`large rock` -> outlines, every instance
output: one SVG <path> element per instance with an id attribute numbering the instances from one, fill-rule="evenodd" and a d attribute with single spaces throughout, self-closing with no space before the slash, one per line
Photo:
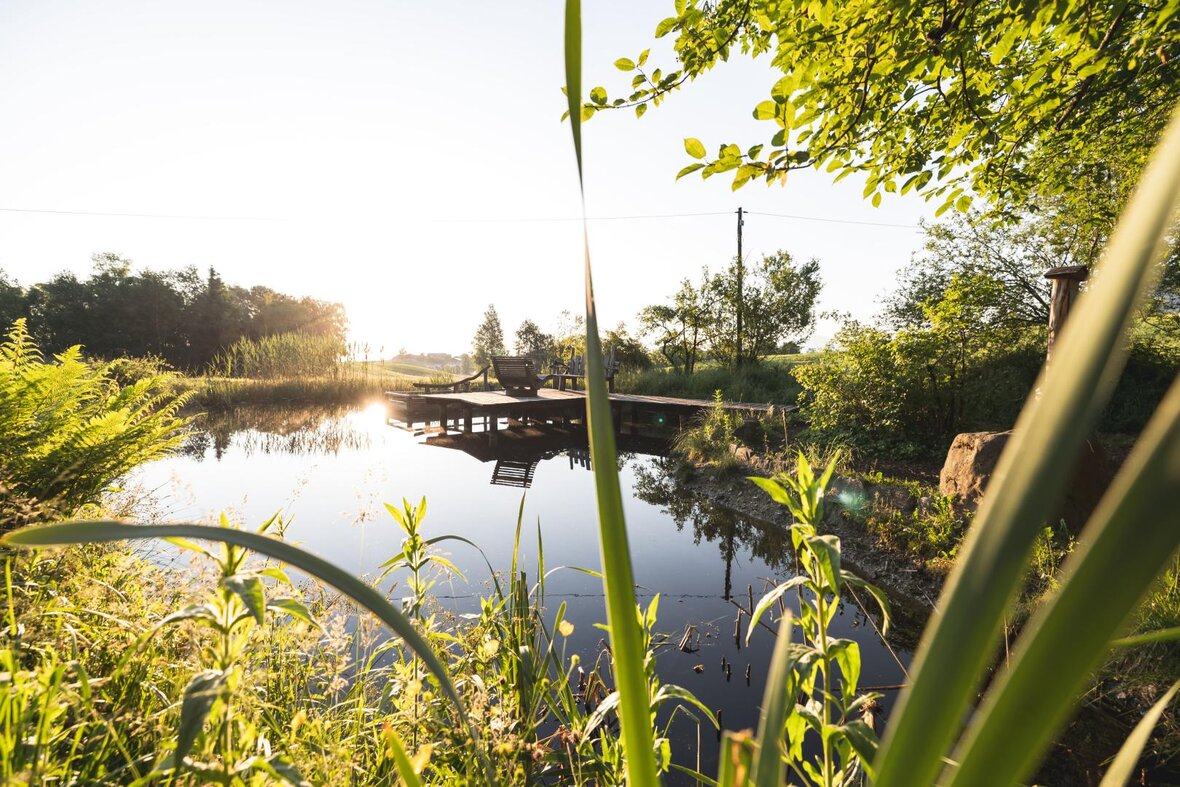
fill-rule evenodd
<path id="1" fill-rule="evenodd" d="M 953 441 L 940 474 L 940 490 L 943 495 L 951 496 L 968 505 L 975 506 L 983 495 L 1000 456 L 1011 434 L 1011 431 L 965 433 L 957 435 Z M 1112 477 L 1112 469 L 1102 446 L 1092 440 L 1084 443 L 1061 503 L 1051 521 L 1064 521 L 1069 529 L 1076 534 L 1090 517 L 1108 486 Z"/>
<path id="2" fill-rule="evenodd" d="M 962 433 L 955 436 L 940 474 L 940 494 L 954 497 L 965 503 L 974 504 L 982 497 L 985 487 L 1012 432 L 984 432 Z"/>

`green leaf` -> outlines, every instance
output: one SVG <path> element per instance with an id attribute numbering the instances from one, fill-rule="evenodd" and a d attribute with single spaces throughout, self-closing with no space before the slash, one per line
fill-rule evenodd
<path id="1" fill-rule="evenodd" d="M 40 547 L 143 539 L 180 537 L 232 544 L 250 549 L 288 564 L 332 586 L 378 618 L 404 641 L 438 682 L 441 690 L 448 697 L 473 740 L 480 741 L 477 729 L 470 723 L 460 698 L 442 663 L 408 618 L 375 589 L 334 565 L 304 550 L 272 537 L 235 529 L 193 524 L 129 525 L 110 520 L 76 521 L 26 527 L 7 533 L 0 541 L 11 546 Z M 484 760 L 490 774 L 492 769 Z"/>
<path id="2" fill-rule="evenodd" d="M 633 787 L 657 787 L 658 777 L 653 750 L 648 684 L 644 667 L 646 659 L 645 636 L 636 617 L 635 585 L 622 500 L 612 419 L 598 328 L 588 239 L 584 236 L 583 248 L 586 321 L 586 428 L 593 466 L 599 525 L 599 540 L 613 672 L 619 698 L 619 718 L 626 780 Z M 566 0 L 565 51 L 566 83 L 574 87 L 581 84 L 581 0 Z M 580 124 L 570 124 L 578 163 L 579 185 L 584 194 Z M 661 21 L 659 34 L 666 34 L 677 22 Z"/>
<path id="3" fill-rule="evenodd" d="M 882 192 L 875 192 L 872 197 L 871 203 L 874 208 L 879 207 L 881 203 L 882 199 Z"/>
<path id="4" fill-rule="evenodd" d="M 221 584 L 237 596 L 259 624 L 265 623 L 265 611 L 266 605 L 264 587 L 258 576 L 254 574 L 236 574 L 222 579 Z"/>
<path id="5" fill-rule="evenodd" d="M 1130 782 L 1134 775 L 1139 758 L 1151 735 L 1160 717 L 1180 689 L 1180 681 L 1177 681 L 1147 712 L 1127 738 L 1102 779 L 1099 787 L 1122 787 Z"/>
<path id="6" fill-rule="evenodd" d="M 690 691 L 680 686 L 672 684 L 662 684 L 657 692 L 652 702 L 653 709 L 667 701 L 676 700 L 696 708 L 708 718 L 715 728 L 719 728 L 719 723 L 712 711 L 705 705 Z"/>
<path id="7" fill-rule="evenodd" d="M 635 106 L 636 117 L 639 118 L 643 116 L 647 110 L 647 103 L 640 103 Z"/>
<path id="8" fill-rule="evenodd" d="M 684 138 L 684 146 L 687 153 L 694 158 L 701 159 L 706 156 L 706 149 L 699 139 L 695 138 Z"/>
<path id="9" fill-rule="evenodd" d="M 745 640 L 748 647 L 755 627 L 764 613 L 777 602 L 786 592 L 807 584 L 810 580 L 805 575 L 798 575 L 778 585 L 760 598 L 752 613 Z"/>
<path id="10" fill-rule="evenodd" d="M 758 103 L 753 112 L 753 117 L 757 120 L 770 120 L 776 117 L 778 110 L 778 106 L 775 101 L 769 100 Z"/>
<path id="11" fill-rule="evenodd" d="M 591 101 L 600 106 L 605 105 L 608 99 L 608 95 L 603 87 L 600 86 L 592 88 L 590 92 Z"/>
<path id="12" fill-rule="evenodd" d="M 1180 626 L 1159 630 L 1121 638 L 1111 642 L 1111 646 L 1117 648 L 1134 647 L 1162 642 L 1180 640 Z"/>
<path id="13" fill-rule="evenodd" d="M 676 179 L 678 180 L 685 176 L 701 169 L 707 166 L 703 163 L 694 163 L 685 167 L 677 174 Z"/>
<path id="14" fill-rule="evenodd" d="M 206 670 L 193 676 L 184 690 L 177 736 L 176 750 L 174 756 L 178 767 L 191 750 L 214 704 L 224 694 L 229 674 L 219 670 Z"/>
<path id="15" fill-rule="evenodd" d="M 840 727 L 839 731 L 851 745 L 867 774 L 871 783 L 875 778 L 875 772 L 872 765 L 878 746 L 878 738 L 873 729 L 864 721 L 860 719 L 856 719 Z"/>
<path id="16" fill-rule="evenodd" d="M 676 25 L 679 21 L 677 17 L 668 17 L 659 22 L 655 30 L 655 38 L 661 38 L 669 33 Z"/>
<path id="17" fill-rule="evenodd" d="M 646 62 L 650 53 L 650 49 L 645 49 L 639 54 L 637 63 L 641 68 Z"/>
<path id="18" fill-rule="evenodd" d="M 614 62 L 615 67 L 621 71 L 625 72 L 635 70 L 636 67 L 636 63 L 630 59 L 625 57 L 619 59 Z"/>
<path id="19" fill-rule="evenodd" d="M 1180 196 L 1180 113 L 1175 114 L 1112 236 L 1088 290 L 1054 347 L 1053 362 L 1034 385 L 1042 395 L 1028 398 L 943 592 L 935 625 L 927 630 L 913 662 L 913 679 L 895 706 L 878 755 L 876 787 L 934 783 L 993 654 L 1008 605 L 1024 575 L 1029 553 L 1065 486 L 1082 444 L 1108 400 L 1125 362 L 1127 327 L 1155 278 Z M 1180 439 L 1174 422 L 1180 409 L 1180 389 L 1170 392 L 1084 532 L 1081 543 L 1067 562 L 1067 574 L 1052 602 L 1042 606 L 1024 629 L 1030 642 L 1018 641 L 1010 673 L 997 679 L 973 717 L 972 739 L 960 745 L 964 755 L 952 776 L 954 785 L 1013 783 L 1033 766 L 1077 689 L 1159 567 L 1175 551 L 1180 529 L 1173 493 L 1180 481 Z"/>
<path id="20" fill-rule="evenodd" d="M 793 651 L 791 647 L 792 620 L 789 612 L 781 620 L 766 682 L 760 714 L 758 738 L 760 742 L 751 773 L 754 787 L 779 787 L 782 783 L 783 768 L 782 733 L 791 707 L 795 705 L 796 686 L 793 676 Z M 722 784 L 729 783 L 721 777 Z"/>
<path id="21" fill-rule="evenodd" d="M 317 628 L 322 628 L 318 622 L 313 618 L 310 612 L 304 604 L 298 600 L 293 598 L 279 598 L 270 600 L 267 604 L 267 608 L 277 612 L 283 613 L 302 621 Z"/>
<path id="22" fill-rule="evenodd" d="M 393 727 L 389 725 L 383 732 L 385 742 L 392 756 L 402 783 L 407 787 L 422 787 L 422 782 L 409 758 L 399 737 Z"/>

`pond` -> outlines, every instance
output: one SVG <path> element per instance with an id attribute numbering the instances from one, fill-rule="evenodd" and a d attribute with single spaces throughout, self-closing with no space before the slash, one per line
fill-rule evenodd
<path id="1" fill-rule="evenodd" d="M 508 571 L 518 513 L 523 511 L 522 551 L 530 581 L 535 579 L 539 527 L 547 570 L 562 565 L 600 568 L 593 477 L 585 444 L 578 434 L 523 436 L 504 431 L 494 447 L 483 434 L 442 440 L 387 425 L 381 405 L 365 409 L 336 411 L 272 408 L 245 411 L 207 420 L 179 454 L 140 468 L 128 484 L 152 491 L 160 515 L 170 520 L 211 521 L 224 511 L 250 529 L 279 511 L 290 523 L 285 537 L 355 574 L 377 576 L 380 564 L 400 550 L 401 532 L 382 504 L 428 498 L 425 536 L 457 534 L 479 545 L 497 571 Z M 621 441 L 620 472 L 638 595 L 645 606 L 657 592 L 660 596 L 658 630 L 670 638 L 658 659 L 661 680 L 689 688 L 733 730 L 756 728 L 762 688 L 774 639 L 768 630 L 756 632 L 748 648 L 734 641 L 736 603 L 747 606 L 750 592 L 756 600 L 770 584 L 791 577 L 793 560 L 784 521 L 762 524 L 693 498 L 674 483 L 659 440 L 639 438 Z M 557 571 L 546 582 L 550 618 L 561 600 L 568 604 L 567 618 L 576 625 L 569 645 L 587 664 L 600 653 L 605 615 L 601 581 L 578 571 Z M 845 603 L 833 625 L 835 635 L 858 640 L 863 655 L 862 687 L 885 687 L 880 718 L 887 714 L 911 654 L 904 647 L 883 645 L 871 621 L 855 603 Z M 468 579 L 451 578 L 433 589 L 440 605 L 457 613 L 477 612 L 479 595 L 488 593 L 488 568 L 476 550 L 460 544 L 448 550 L 448 556 Z M 674 724 L 674 750 L 695 752 L 698 729 L 683 718 Z M 717 734 L 704 727 L 699 732 L 704 773 L 716 772 Z M 690 624 L 700 631 L 699 650 L 684 653 L 676 646 Z"/>

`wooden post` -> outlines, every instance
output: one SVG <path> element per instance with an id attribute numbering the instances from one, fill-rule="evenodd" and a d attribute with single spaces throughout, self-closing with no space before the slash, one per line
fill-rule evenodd
<path id="1" fill-rule="evenodd" d="M 1043 275 L 1051 281 L 1050 308 L 1046 359 L 1050 360 L 1055 342 L 1066 321 L 1079 292 L 1080 283 L 1088 278 L 1088 269 L 1084 266 L 1063 266 L 1050 269 Z"/>

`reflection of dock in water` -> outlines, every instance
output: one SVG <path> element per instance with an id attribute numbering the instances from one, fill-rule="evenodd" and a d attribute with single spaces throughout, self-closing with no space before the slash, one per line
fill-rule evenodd
<path id="1" fill-rule="evenodd" d="M 496 485 L 524 488 L 531 488 L 533 476 L 540 461 L 525 461 L 505 459 L 497 461 L 492 475 L 491 484 Z"/>
<path id="2" fill-rule="evenodd" d="M 543 425 L 528 425 L 499 430 L 495 432 L 449 433 L 430 435 L 425 439 L 425 445 L 463 451 L 482 463 L 494 463 L 491 484 L 523 488 L 531 488 L 536 469 L 541 461 L 564 455 L 568 457 L 570 469 L 592 470 L 592 464 L 585 431 L 577 426 Z M 619 436 L 618 445 L 619 452 L 662 454 L 667 446 L 666 441 L 653 438 Z"/>
<path id="3" fill-rule="evenodd" d="M 584 392 L 539 388 L 530 396 L 502 391 L 477 391 L 442 393 L 386 392 L 387 419 L 412 431 L 418 423 L 427 431 L 472 433 L 480 428 L 487 432 L 498 432 L 505 418 L 510 428 L 523 424 L 548 424 L 565 427 L 574 422 L 584 422 L 586 407 Z M 791 409 L 795 407 L 779 408 L 770 404 L 727 402 L 647 395 L 611 393 L 608 399 L 617 431 L 634 433 L 638 425 L 669 426 L 680 425 L 717 406 L 729 411 L 750 416 L 762 415 L 774 409 Z"/>

